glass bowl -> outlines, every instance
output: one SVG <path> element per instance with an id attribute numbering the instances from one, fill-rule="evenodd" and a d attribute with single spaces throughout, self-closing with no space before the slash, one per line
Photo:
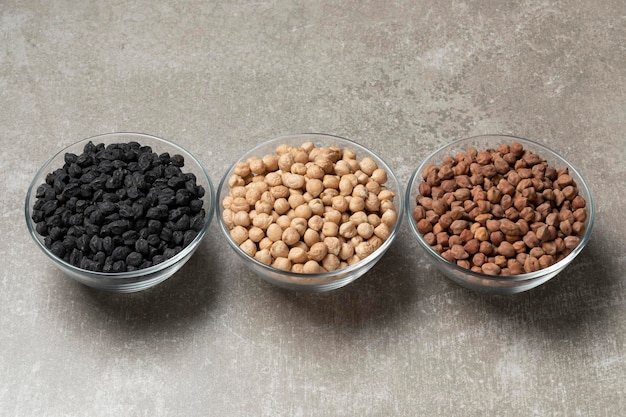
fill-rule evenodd
<path id="1" fill-rule="evenodd" d="M 214 189 L 208 174 L 197 159 L 190 153 L 172 142 L 153 136 L 137 133 L 109 133 L 88 138 L 75 143 L 60 151 L 44 164 L 36 174 L 29 187 L 25 202 L 25 218 L 29 233 L 37 245 L 53 262 L 55 266 L 72 278 L 81 283 L 94 288 L 107 291 L 125 293 L 143 290 L 153 286 L 170 277 L 186 263 L 198 247 L 205 235 L 211 222 L 214 210 Z M 38 187 L 45 182 L 46 176 L 56 170 L 63 167 L 66 153 L 80 155 L 89 142 L 96 144 L 104 144 L 137 142 L 142 146 L 148 146 L 152 148 L 152 152 L 159 154 L 168 153 L 172 156 L 177 154 L 184 157 L 184 165 L 181 169 L 184 174 L 191 173 L 195 175 L 197 185 L 204 187 L 205 192 L 202 198 L 202 207 L 205 211 L 205 217 L 200 229 L 194 239 L 178 253 L 160 263 L 141 269 L 124 272 L 101 272 L 84 269 L 77 267 L 57 256 L 46 246 L 44 238 L 37 232 L 35 223 L 32 218 L 34 206 Z M 92 205 L 90 200 L 87 204 Z"/>
<path id="2" fill-rule="evenodd" d="M 512 294 L 529 290 L 542 284 L 554 277 L 570 264 L 580 253 L 588 242 L 591 234 L 595 218 L 595 211 L 594 202 L 588 184 L 575 167 L 556 152 L 534 141 L 507 135 L 482 135 L 454 141 L 441 147 L 428 155 L 412 174 L 408 183 L 405 198 L 405 208 L 410 228 L 419 245 L 423 248 L 438 270 L 453 281 L 462 286 L 479 292 L 495 294 Z M 454 156 L 465 151 L 472 146 L 478 150 L 495 149 L 499 144 L 517 142 L 523 145 L 524 149 L 528 149 L 546 160 L 550 166 L 559 169 L 567 167 L 570 175 L 576 183 L 578 192 L 586 201 L 587 216 L 585 222 L 585 231 L 578 245 L 564 258 L 548 267 L 534 272 L 508 276 L 494 276 L 469 270 L 447 260 L 443 257 L 425 241 L 423 236 L 418 230 L 417 225 L 413 217 L 413 212 L 417 204 L 416 199 L 419 194 L 419 185 L 423 179 L 422 174 L 429 164 L 441 165 L 446 156 Z"/>
<path id="3" fill-rule="evenodd" d="M 403 194 L 401 184 L 392 170 L 381 158 L 365 147 L 351 140 L 332 135 L 315 133 L 303 133 L 277 137 L 261 143 L 241 155 L 225 173 L 217 189 L 217 214 L 218 224 L 230 246 L 250 270 L 263 279 L 277 286 L 292 290 L 307 292 L 322 292 L 337 289 L 351 283 L 371 269 L 381 258 L 388 249 L 396 237 L 401 224 L 404 209 L 402 199 Z M 388 237 L 377 250 L 354 264 L 333 271 L 310 274 L 284 271 L 264 264 L 242 250 L 236 242 L 231 238 L 230 231 L 223 218 L 224 209 L 222 205 L 223 198 L 229 194 L 230 190 L 228 180 L 234 172 L 237 163 L 245 161 L 254 156 L 261 158 L 269 154 L 274 154 L 278 145 L 283 144 L 299 148 L 304 142 L 313 142 L 316 147 L 327 147 L 334 146 L 353 151 L 356 155 L 357 161 L 367 157 L 374 160 L 379 167 L 387 171 L 387 177 L 386 188 L 395 194 L 393 205 L 397 215 L 397 219 Z"/>

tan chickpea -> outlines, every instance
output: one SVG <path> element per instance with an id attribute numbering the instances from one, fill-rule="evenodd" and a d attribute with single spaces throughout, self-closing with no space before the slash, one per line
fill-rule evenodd
<path id="1" fill-rule="evenodd" d="M 349 239 L 357 235 L 357 229 L 353 223 L 349 221 L 348 222 L 342 223 L 339 227 L 339 235 L 348 239 Z"/>
<path id="2" fill-rule="evenodd" d="M 369 157 L 365 157 L 360 161 L 359 166 L 361 170 L 362 171 L 370 177 L 373 173 L 378 167 L 375 161 Z"/>
<path id="3" fill-rule="evenodd" d="M 352 180 L 352 177 L 356 178 L 353 173 L 348 175 L 345 175 L 341 177 L 339 184 L 339 191 L 341 196 L 351 195 L 353 191 L 354 185 L 355 185 Z"/>
<path id="4" fill-rule="evenodd" d="M 230 235 L 233 241 L 238 245 L 242 244 L 244 241 L 248 239 L 248 231 L 245 227 L 241 226 L 236 226 L 230 231 Z"/>
<path id="5" fill-rule="evenodd" d="M 271 265 L 273 267 L 280 270 L 289 271 L 291 270 L 291 266 L 292 264 L 290 260 L 286 257 L 277 257 L 279 258 L 275 258 Z"/>
<path id="6" fill-rule="evenodd" d="M 269 251 L 271 247 L 274 242 L 267 237 L 265 237 L 258 242 L 258 248 L 261 250 L 265 249 Z"/>
<path id="7" fill-rule="evenodd" d="M 320 216 L 324 214 L 325 208 L 325 207 L 323 203 L 320 198 L 315 198 L 308 202 L 308 203 L 312 210 L 312 214 Z"/>
<path id="8" fill-rule="evenodd" d="M 338 225 L 340 224 L 342 215 L 341 212 L 340 212 L 335 209 L 331 207 L 327 207 L 323 215 L 324 219 L 328 222 L 332 222 L 337 224 Z"/>
<path id="9" fill-rule="evenodd" d="M 265 233 L 268 238 L 273 242 L 275 242 L 281 239 L 282 237 L 283 230 L 277 223 L 273 223 L 268 226 L 268 227 Z"/>
<path id="10" fill-rule="evenodd" d="M 310 153 L 315 147 L 314 143 L 311 141 L 306 141 L 308 142 L 304 142 L 301 146 L 301 149 L 305 151 L 306 153 Z"/>
<path id="11" fill-rule="evenodd" d="M 370 193 L 365 201 L 365 207 L 368 211 L 373 212 L 378 212 L 380 208 L 380 200 L 379 200 L 377 195 Z"/>
<path id="12" fill-rule="evenodd" d="M 358 224 L 357 228 L 356 228 L 358 235 L 362 237 L 364 239 L 369 239 L 374 233 L 374 226 L 366 222 L 365 222 Z"/>
<path id="13" fill-rule="evenodd" d="M 233 216 L 233 223 L 238 226 L 241 226 L 246 227 L 250 225 L 250 217 L 248 213 L 244 211 L 238 211 L 240 212 L 235 212 Z"/>
<path id="14" fill-rule="evenodd" d="M 253 225 L 262 229 L 265 230 L 269 227 L 269 225 L 273 223 L 273 218 L 272 216 L 265 213 L 259 213 L 253 218 L 252 223 Z"/>
<path id="15" fill-rule="evenodd" d="M 324 188 L 323 182 L 319 179 L 314 178 L 307 181 L 306 180 L 305 188 L 308 193 L 315 198 L 316 198 L 323 192 Z"/>
<path id="16" fill-rule="evenodd" d="M 275 198 L 269 190 L 270 189 L 268 189 L 261 194 L 260 201 L 266 202 L 272 205 L 273 206 L 276 200 Z"/>
<path id="17" fill-rule="evenodd" d="M 335 165 L 335 173 L 341 177 L 352 172 L 352 169 L 349 163 L 345 160 L 339 160 Z"/>
<path id="18" fill-rule="evenodd" d="M 379 212 L 383 214 L 387 212 L 388 211 L 395 211 L 395 208 L 393 202 L 390 200 L 384 200 L 380 202 L 380 205 Z"/>
<path id="19" fill-rule="evenodd" d="M 348 265 L 350 266 L 355 264 L 361 260 L 361 258 L 357 255 L 356 254 L 352 256 L 352 257 L 347 260 Z"/>
<path id="20" fill-rule="evenodd" d="M 358 183 L 363 185 L 367 184 L 368 181 L 369 183 L 369 178 L 368 174 L 367 174 L 361 170 L 356 170 L 358 171 L 355 171 L 354 175 L 356 175 Z"/>
<path id="21" fill-rule="evenodd" d="M 311 246 L 308 252 L 308 255 L 309 259 L 317 262 L 321 262 L 323 258 L 327 255 L 328 251 L 326 244 L 322 242 L 318 242 Z"/>
<path id="22" fill-rule="evenodd" d="M 295 273 L 300 274 L 304 273 L 304 264 L 300 263 L 292 263 L 291 270 L 291 272 Z"/>
<path id="23" fill-rule="evenodd" d="M 282 215 L 273 221 L 283 230 L 290 226 L 292 218 L 287 215 Z"/>
<path id="24" fill-rule="evenodd" d="M 278 168 L 278 158 L 276 155 L 268 154 L 262 158 L 262 160 L 267 171 L 270 172 L 276 171 Z"/>
<path id="25" fill-rule="evenodd" d="M 340 251 L 341 247 L 341 241 L 336 237 L 325 237 L 323 241 L 327 248 L 327 252 L 331 254 L 338 255 Z"/>
<path id="26" fill-rule="evenodd" d="M 385 184 L 387 181 L 387 174 L 386 170 L 379 168 L 378 168 L 373 171 L 371 175 L 371 179 L 379 184 Z"/>
<path id="27" fill-rule="evenodd" d="M 310 162 L 306 164 L 307 169 L 306 174 L 307 178 L 311 179 L 319 180 L 321 181 L 324 177 L 325 174 L 323 170 L 320 166 L 315 164 L 311 162 Z"/>
<path id="28" fill-rule="evenodd" d="M 309 260 L 304 264 L 302 272 L 306 274 L 315 274 L 320 272 L 320 267 L 318 262 L 317 261 Z"/>
<path id="29" fill-rule="evenodd" d="M 332 204 L 332 201 L 333 197 L 338 196 L 340 192 L 336 189 L 326 188 L 320 195 L 319 197 L 323 204 L 328 206 Z"/>
<path id="30" fill-rule="evenodd" d="M 314 230 L 315 229 L 308 228 L 305 232 L 303 236 L 303 240 L 306 245 L 310 247 L 314 244 L 320 241 L 320 237 L 319 232 Z"/>
<path id="31" fill-rule="evenodd" d="M 283 241 L 282 240 L 278 240 L 278 241 L 272 243 L 272 244 L 269 250 L 271 254 L 274 259 L 281 257 L 287 257 L 289 252 L 289 248 L 287 244 Z"/>
<path id="32" fill-rule="evenodd" d="M 231 229 L 235 226 L 234 221 L 234 212 L 227 208 L 222 212 L 222 219 L 229 229 Z"/>
<path id="33" fill-rule="evenodd" d="M 390 228 L 391 228 L 396 224 L 397 220 L 397 213 L 393 210 L 387 210 L 382 214 L 381 218 L 381 222 L 385 224 Z"/>
<path id="34" fill-rule="evenodd" d="M 291 220 L 289 228 L 290 227 L 291 227 L 295 229 L 298 233 L 300 237 L 303 236 L 308 227 L 308 223 L 306 219 L 299 217 L 295 217 Z"/>
<path id="35" fill-rule="evenodd" d="M 272 261 L 272 257 L 268 249 L 262 249 L 260 250 L 259 250 L 253 255 L 256 260 L 266 265 L 270 265 Z"/>
<path id="36" fill-rule="evenodd" d="M 383 223 L 381 223 L 381 224 L 374 228 L 374 234 L 381 239 L 384 240 L 388 239 L 391 234 L 391 232 L 390 228 L 387 224 Z"/>
<path id="37" fill-rule="evenodd" d="M 313 214 L 311 207 L 307 204 L 302 204 L 294 209 L 296 216 L 300 218 L 308 220 Z"/>
<path id="38" fill-rule="evenodd" d="M 336 175 L 325 175 L 323 178 L 323 186 L 327 189 L 338 189 L 339 187 L 340 178 Z"/>
<path id="39" fill-rule="evenodd" d="M 376 195 L 378 195 L 382 189 L 381 184 L 373 180 L 372 181 L 368 181 L 365 185 L 365 189 L 369 192 L 367 193 L 372 193 Z M 365 199 L 367 196 L 366 194 Z"/>
<path id="40" fill-rule="evenodd" d="M 323 155 L 319 154 L 321 155 L 315 157 L 314 162 L 327 174 L 331 173 L 334 169 L 334 164 L 332 160 L 327 155 Z"/>
<path id="41" fill-rule="evenodd" d="M 363 241 L 355 247 L 355 254 L 361 259 L 362 259 L 372 254 L 375 250 L 375 249 L 371 243 L 367 241 Z"/>
<path id="42" fill-rule="evenodd" d="M 328 236 L 333 237 L 337 236 L 339 231 L 339 224 L 334 222 L 326 221 L 324 223 L 321 231 L 324 236 Z"/>
<path id="43" fill-rule="evenodd" d="M 294 158 L 292 154 L 288 152 L 286 153 L 280 154 L 279 158 L 278 159 L 278 167 L 281 171 L 286 172 L 290 172 L 291 166 L 295 163 Z"/>
<path id="44" fill-rule="evenodd" d="M 229 177 L 228 182 L 229 187 L 241 186 L 245 185 L 245 182 L 243 178 L 238 175 L 234 174 Z"/>
<path id="45" fill-rule="evenodd" d="M 387 189 L 382 189 L 378 195 L 378 199 L 381 201 L 387 200 L 392 201 L 394 200 L 395 195 L 392 191 Z"/>
<path id="46" fill-rule="evenodd" d="M 302 189 L 305 185 L 305 179 L 304 175 L 297 174 L 289 172 L 282 174 L 282 179 L 283 185 L 291 189 Z"/>
<path id="47" fill-rule="evenodd" d="M 296 263 L 303 264 L 309 260 L 308 258 L 307 251 L 300 247 L 294 247 L 289 250 L 288 258 L 292 263 Z"/>
<path id="48" fill-rule="evenodd" d="M 265 165 L 262 159 L 258 157 L 251 157 L 247 162 L 250 170 L 253 174 L 257 175 L 261 175 L 265 173 L 266 171 Z"/>
<path id="49" fill-rule="evenodd" d="M 290 208 L 296 209 L 295 208 L 306 203 L 303 195 L 298 193 L 292 193 L 287 200 L 289 204 Z"/>
<path id="50" fill-rule="evenodd" d="M 359 197 L 351 197 L 349 203 L 349 210 L 354 213 L 358 212 L 362 212 L 365 208 L 365 201 L 363 198 Z"/>
<path id="51" fill-rule="evenodd" d="M 283 230 L 283 231 L 281 239 L 287 245 L 292 245 L 296 243 L 300 239 L 300 235 L 297 230 L 297 229 L 291 226 L 290 226 Z"/>
<path id="52" fill-rule="evenodd" d="M 322 228 L 324 223 L 324 219 L 320 216 L 318 215 L 314 215 L 307 221 L 309 228 L 310 228 L 315 231 L 318 232 L 323 229 Z"/>
<path id="53" fill-rule="evenodd" d="M 273 205 L 268 202 L 261 200 L 260 200 L 255 203 L 254 207 L 257 214 L 262 213 L 268 214 L 269 215 L 271 214 L 273 209 Z"/>
<path id="54" fill-rule="evenodd" d="M 265 175 L 265 179 L 264 181 L 269 187 L 273 187 L 277 186 L 282 185 L 282 177 L 279 173 L 275 172 L 270 172 Z"/>
<path id="55" fill-rule="evenodd" d="M 265 231 L 264 231 L 260 228 L 254 226 L 250 228 L 249 229 L 248 234 L 250 240 L 256 243 L 260 242 L 264 237 L 266 237 Z"/>
<path id="56" fill-rule="evenodd" d="M 273 197 L 277 199 L 282 198 L 288 198 L 290 194 L 289 188 L 283 185 L 278 185 L 270 188 L 269 192 L 270 191 Z"/>
<path id="57" fill-rule="evenodd" d="M 347 219 L 357 226 L 362 223 L 366 223 L 368 222 L 368 218 L 367 214 L 363 211 L 357 211 L 350 215 L 349 219 Z"/>
<path id="58" fill-rule="evenodd" d="M 323 258 L 322 262 L 322 266 L 328 271 L 333 271 L 335 270 L 339 267 L 340 263 L 339 257 L 338 259 L 337 255 L 336 255 L 329 253 Z"/>
<path id="59" fill-rule="evenodd" d="M 253 257 L 257 251 L 257 247 L 255 242 L 254 242 L 250 239 L 246 239 L 241 245 L 240 243 L 240 248 L 248 255 Z"/>
<path id="60" fill-rule="evenodd" d="M 340 259 L 346 261 L 350 259 L 354 254 L 355 253 L 354 248 L 352 245 L 346 242 L 341 243 L 341 247 L 338 255 Z"/>
<path id="61" fill-rule="evenodd" d="M 273 208 L 279 214 L 285 214 L 290 208 L 291 207 L 287 199 L 283 197 L 284 198 L 278 198 L 275 200 Z"/>
<path id="62" fill-rule="evenodd" d="M 233 169 L 234 174 L 239 176 L 243 178 L 249 176 L 251 172 L 248 164 L 244 162 L 237 162 L 235 166 L 234 171 Z"/>
<path id="63" fill-rule="evenodd" d="M 376 251 L 383 243 L 385 241 L 379 237 L 375 235 L 373 236 L 367 240 L 372 246 Z"/>
<path id="64" fill-rule="evenodd" d="M 364 200 L 365 200 L 370 192 L 371 191 L 368 191 L 365 185 L 361 184 L 357 184 L 353 189 L 352 193 L 352 197 L 360 198 Z"/>
<path id="65" fill-rule="evenodd" d="M 344 195 L 339 195 L 332 198 L 331 203 L 332 208 L 342 213 L 346 211 L 348 208 L 348 203 Z"/>
<path id="66" fill-rule="evenodd" d="M 377 227 L 381 222 L 381 218 L 377 215 L 373 213 L 372 213 L 368 215 L 368 221 L 372 226 Z"/>

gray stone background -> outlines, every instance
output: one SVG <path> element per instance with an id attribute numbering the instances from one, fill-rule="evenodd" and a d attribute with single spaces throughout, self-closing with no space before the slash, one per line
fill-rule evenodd
<path id="1" fill-rule="evenodd" d="M 626 329 L 624 217 L 626 129 L 626 7 L 623 0 L 514 1 L 159 1 L 3 1 L 0 7 L 0 158 L 1 185 L 0 248 L 4 261 L 0 273 L 0 415 L 5 416 L 415 416 L 531 416 L 617 416 L 626 408 Z M 28 237 L 23 211 L 26 190 L 37 169 L 54 153 L 82 138 L 113 131 L 139 131 L 167 138 L 190 150 L 204 163 L 215 185 L 239 152 L 257 142 L 286 133 L 313 131 L 343 135 L 373 149 L 394 168 L 404 185 L 421 159 L 436 147 L 457 138 L 486 133 L 505 133 L 533 139 L 554 148 L 577 166 L 591 185 L 597 204 L 597 221 L 589 246 L 563 273 L 539 288 L 514 296 L 483 296 L 458 287 L 436 271 L 405 227 L 386 255 L 372 271 L 346 288 L 317 296 L 280 290 L 251 275 L 227 246 L 214 221 L 198 252 L 178 274 L 152 290 L 120 296 L 89 289 L 60 274 Z"/>

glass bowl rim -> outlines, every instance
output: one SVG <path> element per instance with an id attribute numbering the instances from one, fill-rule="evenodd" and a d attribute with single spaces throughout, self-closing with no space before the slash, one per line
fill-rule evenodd
<path id="1" fill-rule="evenodd" d="M 125 132 L 121 131 L 99 134 L 76 141 L 57 152 L 44 163 L 37 171 L 30 183 L 25 200 L 25 215 L 28 231 L 32 238 L 44 253 L 56 263 L 75 274 L 102 278 L 119 280 L 139 278 L 167 269 L 176 264 L 195 250 L 208 231 L 213 216 L 215 205 L 214 187 L 207 171 L 197 158 L 185 148 L 169 140 L 149 134 L 136 132 Z M 70 149 L 79 145 L 97 141 L 110 140 L 122 136 L 135 137 L 139 139 L 145 138 L 168 145 L 184 153 L 185 160 L 189 157 L 198 167 L 207 183 L 209 189 L 204 192 L 209 194 L 209 208 L 205 207 L 205 220 L 202 228 L 191 243 L 174 256 L 156 265 L 133 271 L 119 272 L 115 273 L 111 272 L 91 271 L 77 267 L 51 253 L 49 249 L 42 243 L 34 227 L 34 223 L 30 216 L 32 209 L 29 205 L 32 195 L 41 184 L 37 179 L 49 172 L 51 163 L 60 156 L 65 154 Z M 143 146 L 153 146 L 144 144 L 137 140 Z M 107 142 L 111 143 L 123 143 L 121 142 Z"/>
<path id="2" fill-rule="evenodd" d="M 238 156 L 225 172 L 219 184 L 216 194 L 216 215 L 218 224 L 228 243 L 245 261 L 249 261 L 259 268 L 269 273 L 286 276 L 300 280 L 299 285 L 308 285 L 302 281 L 326 278 L 330 278 L 339 275 L 348 276 L 377 259 L 385 252 L 395 239 L 399 232 L 402 223 L 405 208 L 402 199 L 404 192 L 401 183 L 393 170 L 381 157 L 366 147 L 353 140 L 332 134 L 309 132 L 301 132 L 281 135 L 262 141 Z M 388 175 L 397 187 L 398 206 L 396 223 L 391 230 L 391 234 L 376 251 L 354 264 L 336 270 L 309 274 L 281 270 L 265 264 L 244 252 L 231 238 L 229 231 L 222 218 L 221 194 L 232 171 L 237 163 L 252 155 L 260 149 L 274 143 L 289 140 L 294 140 L 300 137 L 321 138 L 343 141 L 368 155 L 362 157 L 373 155 L 381 162 Z M 310 285 L 321 285 L 317 283 Z"/>
<path id="3" fill-rule="evenodd" d="M 410 177 L 405 193 L 405 211 L 407 211 L 407 219 L 411 230 L 418 242 L 434 260 L 443 261 L 444 265 L 452 270 L 472 277 L 476 279 L 482 279 L 500 282 L 525 281 L 533 280 L 549 274 L 558 272 L 570 263 L 583 249 L 589 241 L 595 220 L 595 203 L 589 185 L 576 167 L 559 153 L 536 141 L 508 134 L 484 134 L 456 139 L 439 147 L 427 155 L 414 170 Z M 580 180 L 581 184 L 576 184 L 578 188 L 583 187 L 588 196 L 585 206 L 588 210 L 586 230 L 578 245 L 564 258 L 552 265 L 534 272 L 505 276 L 496 276 L 475 272 L 448 261 L 425 242 L 422 235 L 417 229 L 415 222 L 412 218 L 411 209 L 412 200 L 415 196 L 411 195 L 411 190 L 423 171 L 434 156 L 443 151 L 469 141 L 490 138 L 505 138 L 511 141 L 517 141 L 523 144 L 526 143 L 547 153 L 566 164 L 568 169 L 576 174 Z M 538 155 L 545 159 L 544 154 Z"/>

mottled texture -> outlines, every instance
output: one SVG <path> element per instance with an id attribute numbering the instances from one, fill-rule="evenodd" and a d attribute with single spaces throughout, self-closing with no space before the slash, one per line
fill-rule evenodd
<path id="1" fill-rule="evenodd" d="M 322 416 L 498 415 L 503 416 L 616 416 L 626 408 L 626 312 L 624 196 L 626 192 L 626 11 L 623 0 L 511 1 L 302 1 L 232 2 L 106 1 L 6 1 L 0 6 L 0 188 L 0 252 L 5 256 L 0 278 L 0 416 Z M 24 194 L 35 172 L 53 153 L 82 138 L 111 131 L 140 131 L 173 140 L 195 154 L 205 165 L 216 185 L 237 154 L 257 142 L 284 133 L 312 131 L 344 135 L 374 149 L 394 168 L 404 185 L 420 160 L 439 145 L 456 138 L 485 133 L 516 134 L 551 146 L 580 168 L 593 190 L 599 214 L 591 241 L 578 259 L 555 279 L 527 293 L 506 297 L 483 296 L 460 288 L 435 271 L 405 226 L 384 259 L 369 273 L 344 289 L 318 296 L 281 291 L 253 277 L 227 247 L 215 221 L 197 253 L 177 275 L 150 291 L 116 296 L 86 288 L 59 273 L 28 237 L 23 216 Z"/>

